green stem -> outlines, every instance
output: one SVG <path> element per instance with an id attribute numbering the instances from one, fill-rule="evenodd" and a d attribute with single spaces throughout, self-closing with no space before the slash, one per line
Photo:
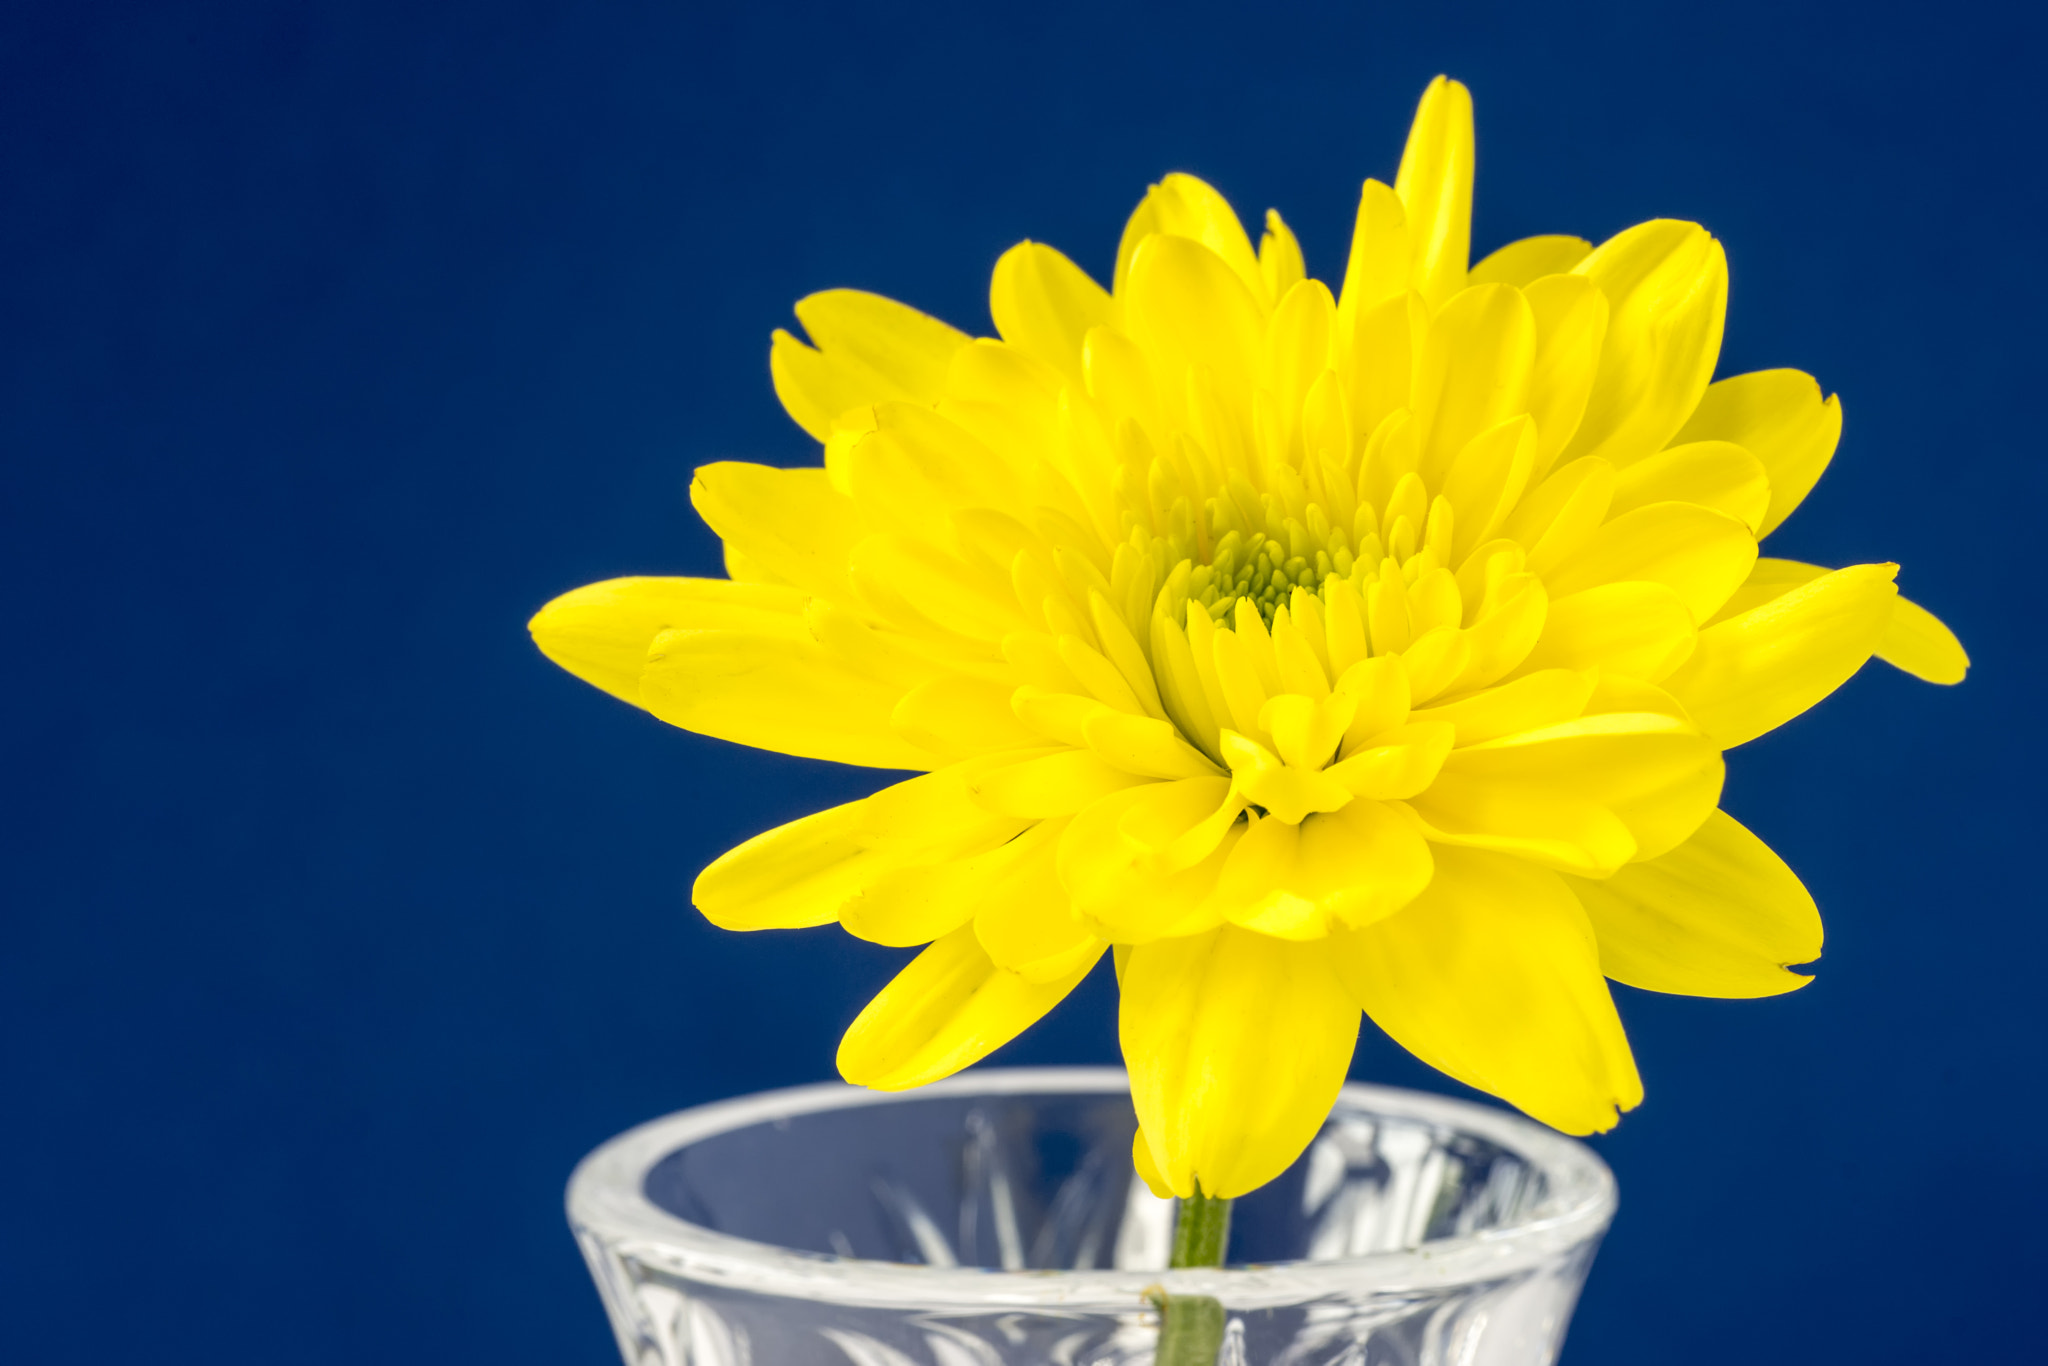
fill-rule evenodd
<path id="1" fill-rule="evenodd" d="M 1220 1268 L 1224 1263 L 1234 1200 L 1213 1198 L 1198 1193 L 1179 1201 L 1170 1267 L 1174 1269 L 1193 1268 Z"/>
<path id="2" fill-rule="evenodd" d="M 1223 1338 L 1226 1318 L 1222 1304 L 1210 1296 L 1159 1295 L 1162 1324 L 1155 1366 L 1214 1366 Z M 1170 1268 L 1221 1268 L 1226 1253 L 1232 1209 L 1231 1199 L 1213 1199 L 1198 1193 L 1179 1202 Z"/>

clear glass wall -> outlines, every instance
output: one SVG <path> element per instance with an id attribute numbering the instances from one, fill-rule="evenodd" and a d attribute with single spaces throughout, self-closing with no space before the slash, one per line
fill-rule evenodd
<path id="1" fill-rule="evenodd" d="M 1616 1204 L 1611 1174 L 1586 1147 L 1514 1114 L 1438 1097 L 1365 1086 L 1348 1086 L 1319 1138 L 1285 1176 L 1238 1202 L 1226 1270 L 1165 1272 L 1175 1209 L 1134 1179 L 1129 1155 L 1135 1124 L 1122 1073 L 1111 1069 L 986 1070 L 893 1096 L 833 1084 L 769 1093 L 685 1111 L 625 1133 L 587 1157 L 571 1181 L 568 1213 L 632 1366 L 1109 1366 L 1150 1362 L 1159 1324 L 1149 1294 L 1202 1294 L 1220 1299 L 1230 1318 L 1221 1359 L 1230 1366 L 1535 1366 L 1553 1361 L 1581 1283 Z"/>

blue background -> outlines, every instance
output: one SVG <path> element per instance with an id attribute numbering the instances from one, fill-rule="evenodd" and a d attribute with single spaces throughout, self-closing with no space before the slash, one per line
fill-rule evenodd
<path id="1" fill-rule="evenodd" d="M 1694 217 L 1726 240 L 1734 285 L 1723 373 L 1794 364 L 1843 394 L 1848 428 L 1836 465 L 1772 549 L 1829 563 L 1899 558 L 1905 590 L 1953 623 L 1977 661 L 1964 688 L 1936 690 L 1875 665 L 1823 708 L 1734 755 L 1728 804 L 1801 870 L 1829 918 L 1819 982 L 1792 997 L 1738 1004 L 1618 992 L 1650 1097 L 1600 1148 L 1621 1175 L 1623 1207 L 1572 1329 L 1567 1363 L 2016 1360 L 2030 1340 L 2043 1204 L 2038 523 L 2044 298 L 2039 31 L 2017 6 L 1587 5 L 1032 5 L 38 4 L 0 19 L 0 576 L 9 602 L 4 697 L 0 1346 L 18 1361 L 607 1363 L 614 1349 L 558 1209 L 572 1162 L 621 1127 L 703 1099 L 829 1076 L 835 1036 L 900 957 L 824 931 L 749 937 L 713 932 L 685 904 L 694 871 L 738 838 L 873 785 L 877 776 L 743 751 L 666 728 L 546 665 L 521 628 L 548 596 L 620 572 L 716 572 L 716 547 L 685 503 L 690 469 L 713 458 L 815 459 L 768 386 L 766 335 L 809 290 L 863 285 L 985 331 L 987 270 L 1021 236 L 1057 243 L 1105 279 L 1123 218 L 1149 180 L 1174 167 L 1209 176 L 1249 216 L 1279 205 L 1325 278 L 1339 271 L 1359 180 L 1392 175 L 1414 100 L 1439 69 L 1470 83 L 1479 109 L 1478 249 L 1541 230 L 1602 236 L 1651 215 Z M 1112 1059 L 1113 991 L 1097 978 L 1002 1061 Z M 1357 1075 L 1454 1091 L 1368 1030 Z"/>

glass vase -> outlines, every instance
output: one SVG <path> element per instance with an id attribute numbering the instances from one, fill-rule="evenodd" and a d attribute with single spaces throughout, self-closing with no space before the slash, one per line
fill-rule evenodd
<path id="1" fill-rule="evenodd" d="M 1227 1316 L 1218 1362 L 1230 1366 L 1542 1366 L 1555 1360 L 1571 1310 L 1617 1199 L 1610 1171 L 1586 1146 L 1511 1113 L 1443 1097 L 1363 1085 L 1347 1085 L 1318 1138 L 1284 1176 L 1237 1202 L 1225 1269 L 1166 1271 L 1176 1207 L 1134 1178 L 1130 1155 L 1135 1123 L 1124 1074 L 1112 1068 L 982 1069 L 910 1093 L 884 1094 L 832 1083 L 771 1092 L 686 1110 L 617 1136 L 581 1162 L 568 1186 L 568 1214 L 630 1366 L 1139 1366 L 1152 1360 L 1159 1336 L 1159 1294 L 1213 1296 Z"/>

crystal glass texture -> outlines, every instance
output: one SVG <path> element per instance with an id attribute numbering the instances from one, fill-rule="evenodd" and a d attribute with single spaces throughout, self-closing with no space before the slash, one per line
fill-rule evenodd
<path id="1" fill-rule="evenodd" d="M 1142 1366 L 1152 1360 L 1159 1328 L 1151 1293 L 1213 1295 L 1228 1312 L 1221 1366 L 1539 1366 L 1554 1361 L 1575 1299 L 1616 1204 L 1612 1175 L 1588 1148 L 1517 1115 L 1440 1096 L 1348 1085 L 1320 1136 L 1284 1176 L 1238 1201 L 1225 1270 L 1166 1271 L 1175 1203 L 1155 1199 L 1131 1171 L 1134 1120 L 1123 1072 L 1112 1069 L 977 1070 L 917 1091 L 886 1095 L 833 1084 L 766 1093 L 685 1111 L 631 1130 L 594 1151 L 574 1173 L 568 1213 L 630 1366 Z"/>

